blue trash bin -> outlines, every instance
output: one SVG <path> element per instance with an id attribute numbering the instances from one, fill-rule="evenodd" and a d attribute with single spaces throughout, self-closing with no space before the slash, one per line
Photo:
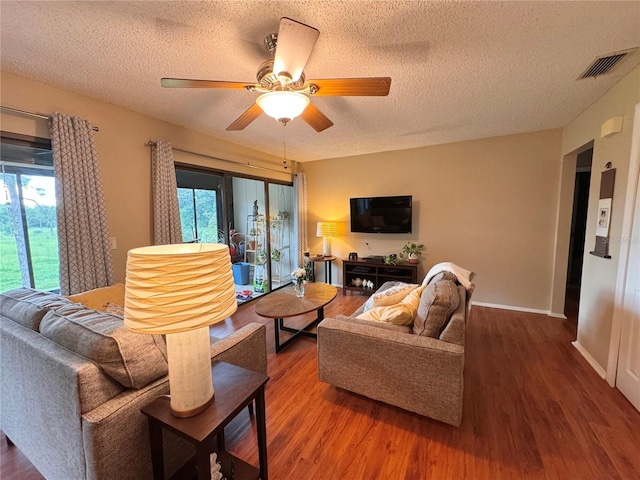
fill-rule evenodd
<path id="1" fill-rule="evenodd" d="M 245 262 L 240 262 L 232 264 L 233 275 L 234 279 L 234 283 L 240 285 L 245 285 L 249 284 L 250 270 L 250 264 Z"/>

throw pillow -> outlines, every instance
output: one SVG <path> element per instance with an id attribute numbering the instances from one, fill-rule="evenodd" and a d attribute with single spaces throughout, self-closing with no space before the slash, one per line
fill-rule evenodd
<path id="1" fill-rule="evenodd" d="M 369 320 L 397 325 L 411 326 L 416 316 L 421 294 L 425 287 L 415 287 L 405 296 L 400 302 L 393 305 L 386 305 L 374 307 L 357 316 L 358 319 Z"/>
<path id="2" fill-rule="evenodd" d="M 415 311 L 408 305 L 400 302 L 399 304 L 393 305 L 374 307 L 359 315 L 355 318 L 380 322 L 391 323 L 397 325 L 408 325 L 412 322 Z"/>
<path id="3" fill-rule="evenodd" d="M 438 281 L 429 283 L 422 294 L 416 317 L 413 326 L 413 333 L 419 335 L 438 338 L 441 332 L 444 328 L 458 306 L 459 300 L 458 292 L 456 284 L 450 280 L 440 280 Z"/>
<path id="4" fill-rule="evenodd" d="M 98 288 L 78 294 L 65 297 L 75 303 L 79 303 L 91 309 L 105 311 L 107 302 L 111 302 L 118 305 L 124 305 L 125 285 L 122 283 L 117 283 L 110 286 Z"/>
<path id="5" fill-rule="evenodd" d="M 386 289 L 375 293 L 365 302 L 364 311 L 370 310 L 371 308 L 383 306 L 388 306 L 396 304 L 400 302 L 412 291 L 419 286 L 416 284 L 401 283 Z"/>
<path id="6" fill-rule="evenodd" d="M 43 336 L 76 353 L 95 362 L 107 375 L 127 388 L 139 389 L 156 379 L 167 374 L 168 370 L 166 348 L 164 341 L 160 335 L 139 334 L 127 329 L 122 318 L 106 313 L 86 308 L 77 304 L 70 304 L 46 314 L 40 324 L 40 331 Z"/>

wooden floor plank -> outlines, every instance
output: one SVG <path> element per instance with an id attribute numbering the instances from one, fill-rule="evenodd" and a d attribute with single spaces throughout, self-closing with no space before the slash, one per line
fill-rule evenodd
<path id="1" fill-rule="evenodd" d="M 211 327 L 214 335 L 223 336 L 252 321 L 267 325 L 268 368 L 270 379 L 266 389 L 269 472 L 272 480 L 333 480 L 337 479 L 376 480 L 457 480 L 461 479 L 488 480 L 538 479 L 543 480 L 596 480 L 607 479 L 640 480 L 640 451 L 638 445 L 640 415 L 618 390 L 610 388 L 596 373 L 571 344 L 576 334 L 575 320 L 563 320 L 537 314 L 473 307 L 466 338 L 463 424 L 456 428 L 318 382 L 316 341 L 310 338 L 301 338 L 276 355 L 274 351 L 273 321 L 255 316 L 253 303 L 247 303 L 229 320 Z M 250 463 L 257 464 L 257 443 L 255 439 L 255 419 L 245 410 L 226 428 L 227 449 Z M 7 447 L 3 440 L 0 452 L 3 480 L 34 480 L 42 478 L 16 447 Z M 339 295 L 325 310 L 325 317 L 352 313 L 367 297 Z M 291 321 L 305 322 L 308 317 Z"/>

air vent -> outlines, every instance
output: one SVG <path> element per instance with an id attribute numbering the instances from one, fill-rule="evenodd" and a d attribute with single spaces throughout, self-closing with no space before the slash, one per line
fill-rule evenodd
<path id="1" fill-rule="evenodd" d="M 609 73 L 619 62 L 635 49 L 627 50 L 601 57 L 595 59 L 577 79 L 594 78 L 598 76 Z"/>

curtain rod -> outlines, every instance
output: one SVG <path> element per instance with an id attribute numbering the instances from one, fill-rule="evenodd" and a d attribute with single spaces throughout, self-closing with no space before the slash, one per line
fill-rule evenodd
<path id="1" fill-rule="evenodd" d="M 4 106 L 0 106 L 0 110 L 5 113 L 24 116 L 36 118 L 44 119 L 48 120 L 49 116 L 42 114 L 25 111 L 9 107 Z M 100 128 L 93 126 L 92 129 L 97 132 Z"/>
<path id="2" fill-rule="evenodd" d="M 273 171 L 279 173 L 288 175 L 293 176 L 293 173 L 279 170 L 272 168 L 255 165 L 252 164 L 247 161 L 246 163 L 242 162 L 238 162 L 209 155 L 178 148 L 171 146 L 172 150 L 188 154 L 202 157 L 215 160 L 233 164 L 239 166 L 245 166 L 250 168 L 257 169 Z M 156 145 L 156 142 L 149 140 L 146 144 L 147 146 L 152 147 Z"/>

